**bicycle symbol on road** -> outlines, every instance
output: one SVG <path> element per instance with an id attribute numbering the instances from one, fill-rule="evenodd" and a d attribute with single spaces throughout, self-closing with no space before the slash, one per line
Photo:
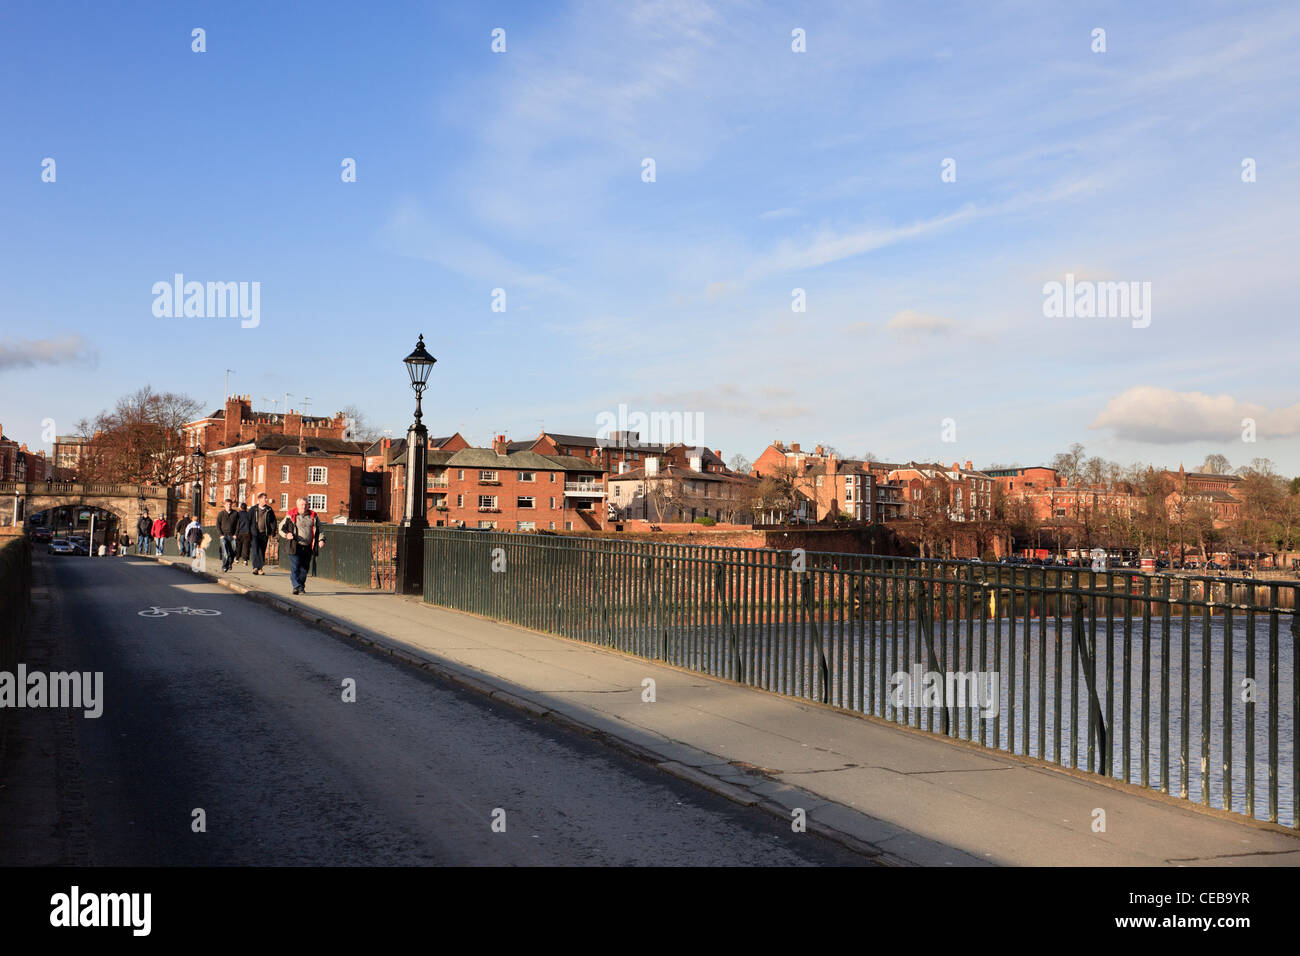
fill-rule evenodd
<path id="1" fill-rule="evenodd" d="M 214 616 L 221 615 L 221 611 L 213 609 L 201 609 L 185 607 L 179 607 L 165 608 L 153 606 L 148 609 L 138 612 L 139 617 L 156 618 L 166 617 L 172 614 L 204 616 Z"/>

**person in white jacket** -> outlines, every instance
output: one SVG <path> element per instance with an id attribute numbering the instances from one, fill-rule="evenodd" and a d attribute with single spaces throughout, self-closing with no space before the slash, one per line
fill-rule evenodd
<path id="1" fill-rule="evenodd" d="M 202 526 L 196 516 L 185 529 L 185 538 L 192 545 L 193 553 L 192 570 L 196 573 L 206 572 L 206 547 L 207 539 Z"/>

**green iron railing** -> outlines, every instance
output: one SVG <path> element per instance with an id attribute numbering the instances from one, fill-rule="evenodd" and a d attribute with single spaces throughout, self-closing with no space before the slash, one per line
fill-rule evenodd
<path id="1" fill-rule="evenodd" d="M 1270 821 L 1296 826 L 1297 625 L 1294 583 L 910 559 L 432 529 L 425 532 L 424 601 L 608 647 L 740 683 L 1107 776 Z"/>
<path id="2" fill-rule="evenodd" d="M 315 575 L 351 585 L 385 591 L 395 591 L 397 583 L 397 526 L 386 524 L 331 524 L 322 526 L 322 545 L 315 561 Z M 267 566 L 280 564 L 286 571 L 289 566 L 288 559 L 279 561 L 284 539 L 277 537 L 270 542 L 266 556 Z M 206 550 L 209 571 L 220 567 L 220 540 L 211 530 L 212 538 Z"/>

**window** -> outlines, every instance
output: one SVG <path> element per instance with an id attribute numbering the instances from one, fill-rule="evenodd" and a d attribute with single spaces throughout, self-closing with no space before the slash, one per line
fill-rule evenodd
<path id="1" fill-rule="evenodd" d="M 260 464 L 256 468 L 256 477 L 255 479 L 256 483 L 260 484 L 264 482 L 264 465 Z"/>
<path id="2" fill-rule="evenodd" d="M 913 489 L 913 500 L 921 500 L 921 491 L 918 487 L 918 489 Z"/>
<path id="3" fill-rule="evenodd" d="M 327 468 L 322 466 L 310 466 L 308 469 L 308 483 L 317 483 L 315 484 L 327 483 Z"/>
<path id="4" fill-rule="evenodd" d="M 280 507 L 282 514 L 288 510 L 288 496 L 285 492 L 280 495 Z"/>
<path id="5" fill-rule="evenodd" d="M 550 509 L 553 510 L 556 508 L 556 499 L 553 495 L 550 498 Z"/>
<path id="6" fill-rule="evenodd" d="M 845 502 L 853 502 L 853 488 L 852 484 L 847 484 L 845 492 Z"/>
<path id="7" fill-rule="evenodd" d="M 496 522 L 489 520 L 481 520 L 477 523 L 479 528 L 485 530 L 496 529 Z"/>
<path id="8" fill-rule="evenodd" d="M 549 530 L 550 530 L 554 531 L 556 526 L 554 521 L 550 521 L 549 524 Z"/>
<path id="9" fill-rule="evenodd" d="M 319 512 L 325 512 L 327 509 L 327 500 L 325 495 L 315 494 L 307 495 L 307 504 L 309 509 Z"/>
<path id="10" fill-rule="evenodd" d="M 369 511 L 373 511 L 377 510 L 377 501 L 373 499 L 368 499 L 365 503 L 365 510 Z"/>
<path id="11" fill-rule="evenodd" d="M 232 462 L 228 457 L 225 461 L 224 474 L 224 479 L 229 480 L 232 476 Z"/>
<path id="12" fill-rule="evenodd" d="M 290 479 L 289 477 L 290 469 L 288 465 L 283 465 L 281 471 L 281 483 L 288 483 Z"/>
<path id="13" fill-rule="evenodd" d="M 518 472 L 518 482 L 535 482 L 535 472 Z"/>
<path id="14" fill-rule="evenodd" d="M 237 505 L 247 501 L 247 487 L 246 482 L 241 481 L 238 486 L 238 497 L 235 503 Z"/>
<path id="15" fill-rule="evenodd" d="M 497 507 L 497 497 L 492 495 L 478 495 L 478 506 L 480 510 L 495 510 Z"/>
<path id="16" fill-rule="evenodd" d="M 210 475 L 210 482 L 214 484 L 218 478 L 218 463 L 214 460 L 211 464 Z"/>
<path id="17" fill-rule="evenodd" d="M 463 469 L 459 469 L 457 475 L 458 480 L 463 481 L 465 476 L 465 473 Z"/>
<path id="18" fill-rule="evenodd" d="M 488 470 L 480 470 L 478 480 L 481 482 L 498 482 L 497 472 Z"/>
<path id="19" fill-rule="evenodd" d="M 457 508 L 464 508 L 464 496 L 458 493 L 457 498 Z"/>
<path id="20" fill-rule="evenodd" d="M 534 509 L 535 507 L 534 498 L 530 496 L 521 496 L 517 498 L 517 508 L 522 509 Z"/>
<path id="21" fill-rule="evenodd" d="M 247 478 L 248 459 L 240 459 L 239 464 L 239 477 L 243 479 Z"/>
<path id="22" fill-rule="evenodd" d="M 521 531 L 535 531 L 535 522 L 531 521 L 520 521 L 516 523 L 516 530 Z"/>
<path id="23" fill-rule="evenodd" d="M 573 530 L 573 523 L 570 521 L 565 521 L 565 530 L 569 531 Z"/>
<path id="24" fill-rule="evenodd" d="M 224 485 L 222 488 L 221 499 L 223 502 L 231 497 L 231 485 Z"/>
<path id="25" fill-rule="evenodd" d="M 550 472 L 550 482 L 553 483 L 556 481 L 556 476 L 554 472 Z"/>
<path id="26" fill-rule="evenodd" d="M 815 485 L 820 488 L 823 484 L 823 476 L 817 475 Z"/>
<path id="27" fill-rule="evenodd" d="M 208 502 L 211 506 L 216 504 L 216 489 L 215 485 L 210 485 L 209 488 Z"/>

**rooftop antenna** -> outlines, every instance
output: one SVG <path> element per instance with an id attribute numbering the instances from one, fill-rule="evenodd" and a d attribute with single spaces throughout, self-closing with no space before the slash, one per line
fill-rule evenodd
<path id="1" fill-rule="evenodd" d="M 300 436 L 302 433 L 305 419 L 309 410 L 311 402 L 311 396 L 306 396 L 302 399 L 304 408 L 303 416 L 300 420 Z"/>
<path id="2" fill-rule="evenodd" d="M 289 399 L 293 394 L 286 392 L 284 402 L 285 414 L 287 415 L 290 410 L 289 403 Z"/>
<path id="3" fill-rule="evenodd" d="M 225 397 L 224 401 L 228 401 L 230 396 L 229 389 L 229 375 L 236 370 L 227 369 L 225 371 Z"/>
<path id="4" fill-rule="evenodd" d="M 267 397 L 263 397 L 263 401 L 271 403 L 272 407 L 272 414 L 275 415 L 278 403 L 278 398 Z"/>

